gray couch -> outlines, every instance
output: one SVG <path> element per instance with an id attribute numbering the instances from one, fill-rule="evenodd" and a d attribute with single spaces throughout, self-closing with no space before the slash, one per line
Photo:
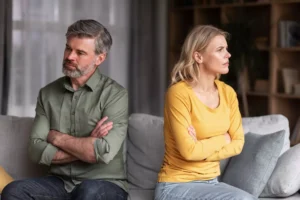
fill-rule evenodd
<path id="1" fill-rule="evenodd" d="M 153 199 L 153 193 L 158 173 L 163 157 L 164 152 L 163 127 L 163 119 L 159 117 L 143 114 L 134 114 L 130 116 L 128 131 L 127 148 L 127 167 L 129 186 L 129 199 L 134 200 L 149 200 Z M 23 118 L 8 116 L 0 116 L 0 163 L 7 171 L 10 175 L 16 179 L 23 179 L 23 178 L 40 176 L 46 173 L 47 169 L 44 167 L 38 166 L 30 162 L 28 158 L 27 147 L 28 138 L 33 120 L 32 118 Z M 278 130 L 285 129 L 286 133 L 282 154 L 290 149 L 288 120 L 284 116 L 278 115 L 270 115 L 261 117 L 249 118 L 243 118 L 243 124 L 245 132 L 251 131 L 260 134 L 266 134 L 274 132 Z M 300 194 L 296 192 L 293 196 L 282 199 L 289 200 L 300 200 Z M 224 160 L 221 164 L 221 170 L 224 171 L 228 160 Z M 274 198 L 261 198 L 266 200 Z"/>

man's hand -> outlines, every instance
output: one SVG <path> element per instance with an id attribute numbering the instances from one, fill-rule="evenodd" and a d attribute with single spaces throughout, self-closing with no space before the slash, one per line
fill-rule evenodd
<path id="1" fill-rule="evenodd" d="M 229 134 L 227 133 L 224 134 L 225 138 L 226 141 L 228 145 L 229 144 L 231 143 L 231 138 Z"/>
<path id="2" fill-rule="evenodd" d="M 53 144 L 55 146 L 56 146 L 55 144 L 55 140 L 56 141 L 60 139 L 58 138 L 64 134 L 55 130 L 50 130 L 47 137 L 47 142 Z"/>
<path id="3" fill-rule="evenodd" d="M 196 132 L 193 126 L 191 124 L 188 128 L 188 132 L 192 137 L 196 142 L 197 140 Z"/>
<path id="4" fill-rule="evenodd" d="M 94 129 L 91 134 L 91 137 L 101 138 L 107 135 L 109 131 L 113 128 L 113 122 L 109 122 L 105 124 L 104 123 L 108 118 L 107 116 L 103 118 L 99 121 Z"/>

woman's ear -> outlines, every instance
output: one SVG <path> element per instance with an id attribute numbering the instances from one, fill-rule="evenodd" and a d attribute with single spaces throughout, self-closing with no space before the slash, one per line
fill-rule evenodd
<path id="1" fill-rule="evenodd" d="M 202 54 L 196 51 L 193 53 L 193 57 L 196 63 L 197 62 L 198 64 L 202 64 L 203 62 L 203 58 Z"/>

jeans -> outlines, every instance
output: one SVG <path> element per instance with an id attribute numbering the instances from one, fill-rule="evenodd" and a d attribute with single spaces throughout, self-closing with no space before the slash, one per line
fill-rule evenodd
<path id="1" fill-rule="evenodd" d="M 68 193 L 64 188 L 64 184 L 62 180 L 57 177 L 51 176 L 46 176 L 48 177 L 37 178 L 15 181 L 7 185 L 2 192 L 1 197 L 4 200 L 48 200 L 52 199 L 59 200 L 101 200 L 105 199 L 112 200 L 127 200 L 127 193 L 123 189 L 116 185 L 110 182 L 101 180 L 84 180 L 81 184 L 77 185 L 71 193 Z"/>
<path id="2" fill-rule="evenodd" d="M 221 182 L 216 179 L 204 181 L 197 181 L 182 183 L 177 183 L 165 182 L 157 183 L 155 191 L 155 200 L 258 200 L 254 196 L 242 190 Z"/>

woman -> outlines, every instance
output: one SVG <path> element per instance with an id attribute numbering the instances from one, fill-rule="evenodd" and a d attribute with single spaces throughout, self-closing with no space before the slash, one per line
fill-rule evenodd
<path id="1" fill-rule="evenodd" d="M 165 152 L 164 161 L 158 177 L 158 182 L 155 193 L 155 200 L 199 199 L 208 200 L 251 200 L 256 198 L 244 191 L 226 184 L 218 182 L 217 178 L 220 174 L 220 160 L 228 158 L 239 154 L 242 150 L 244 143 L 244 135 L 242 125 L 242 121 L 239 109 L 237 97 L 235 91 L 229 86 L 218 80 L 218 76 L 229 73 L 229 59 L 231 56 L 227 49 L 227 43 L 226 41 L 227 33 L 212 26 L 198 26 L 191 31 L 184 42 L 179 61 L 175 66 L 172 72 L 172 83 L 166 94 L 164 115 L 165 123 L 164 127 L 165 147 Z"/>

